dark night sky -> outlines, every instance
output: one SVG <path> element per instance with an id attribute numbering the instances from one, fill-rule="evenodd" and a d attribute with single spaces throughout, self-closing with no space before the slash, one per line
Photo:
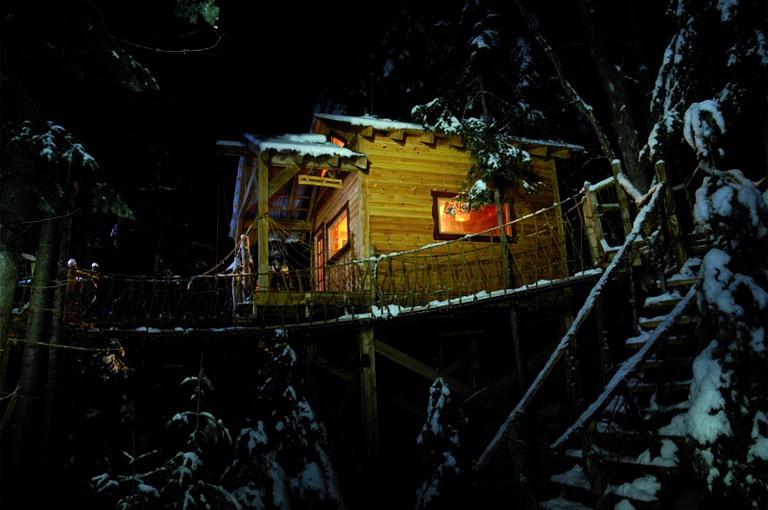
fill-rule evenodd
<path id="1" fill-rule="evenodd" d="M 309 132 L 315 101 L 321 92 L 358 63 L 360 53 L 366 55 L 378 40 L 382 21 L 396 12 L 371 15 L 346 0 L 332 4 L 313 3 L 300 5 L 285 3 L 218 1 L 221 10 L 217 30 L 221 37 L 214 49 L 184 53 L 147 52 L 138 47 L 131 54 L 148 68 L 159 84 L 160 93 L 140 97 L 97 84 L 93 88 L 61 93 L 62 115 L 58 121 L 65 125 L 70 121 L 84 125 L 79 137 L 110 174 L 117 177 L 118 185 L 131 206 L 141 207 L 149 200 L 157 200 L 159 212 L 152 205 L 139 222 L 123 229 L 122 254 L 111 261 L 122 270 L 142 273 L 152 270 L 150 254 L 136 254 L 135 247 L 154 244 L 154 231 L 162 220 L 179 226 L 170 230 L 164 242 L 172 244 L 195 242 L 211 245 L 211 253 L 202 256 L 210 267 L 227 254 L 232 245 L 227 235 L 237 159 L 215 156 L 215 142 L 220 139 L 240 139 L 245 131 L 262 134 L 302 133 Z M 125 23 L 135 40 L 166 48 L 182 47 L 203 48 L 217 42 L 212 30 L 177 40 L 159 34 L 168 27 Z M 96 250 L 82 246 L 73 248 L 83 258 L 99 258 L 104 271 L 112 249 Z M 175 191 L 153 194 L 132 191 L 152 185 L 154 181 Z M 174 273 L 186 273 L 183 263 L 167 263 Z M 127 268 L 128 261 L 141 260 L 137 268 Z"/>

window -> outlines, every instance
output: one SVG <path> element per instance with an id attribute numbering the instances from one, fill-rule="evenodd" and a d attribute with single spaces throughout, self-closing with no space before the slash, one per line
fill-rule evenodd
<path id="1" fill-rule="evenodd" d="M 349 222 L 348 203 L 330 223 L 327 230 L 328 248 L 328 258 L 331 261 L 339 254 L 346 250 L 349 246 Z"/>
<path id="2" fill-rule="evenodd" d="M 335 144 L 339 146 L 344 148 L 347 147 L 347 140 L 339 135 L 335 133 L 331 133 L 330 136 L 330 141 Z"/>
<path id="3" fill-rule="evenodd" d="M 498 226 L 496 205 L 485 205 L 471 210 L 467 203 L 458 201 L 455 193 L 432 191 L 433 203 L 434 238 L 443 240 L 459 238 L 467 234 L 490 231 L 483 235 L 473 237 L 472 240 L 489 241 L 499 236 L 499 230 L 489 230 Z M 510 204 L 504 203 L 502 209 L 502 217 L 505 224 L 511 220 Z M 513 235 L 512 225 L 505 228 L 507 235 Z"/>

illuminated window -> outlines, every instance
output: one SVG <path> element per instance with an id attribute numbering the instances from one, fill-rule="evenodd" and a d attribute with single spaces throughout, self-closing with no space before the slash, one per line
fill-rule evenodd
<path id="1" fill-rule="evenodd" d="M 490 230 L 498 226 L 497 210 L 495 205 L 486 205 L 470 209 L 467 203 L 459 202 L 454 193 L 437 192 L 433 191 L 433 207 L 434 235 L 435 239 L 454 239 L 469 234 L 488 231 L 487 233 L 471 238 L 480 241 L 488 241 L 499 237 L 499 230 Z M 508 223 L 511 219 L 510 208 L 509 204 L 503 204 L 502 211 L 503 223 Z M 505 230 L 508 235 L 513 235 L 512 227 L 508 225 Z"/>
<path id="2" fill-rule="evenodd" d="M 335 144 L 341 147 L 346 147 L 347 145 L 347 140 L 344 138 L 334 133 L 331 133 L 330 137 L 330 141 Z"/>
<path id="3" fill-rule="evenodd" d="M 348 208 L 346 205 L 339 214 L 332 220 L 327 229 L 328 249 L 328 254 L 329 260 L 333 258 L 349 247 L 349 219 Z"/>

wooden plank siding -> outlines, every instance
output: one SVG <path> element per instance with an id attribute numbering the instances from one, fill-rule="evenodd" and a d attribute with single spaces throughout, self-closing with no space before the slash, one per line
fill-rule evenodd
<path id="1" fill-rule="evenodd" d="M 353 292 L 363 295 L 372 291 L 402 296 L 402 303 L 416 305 L 437 299 L 455 297 L 503 288 L 505 260 L 500 239 L 446 242 L 436 239 L 433 212 L 433 192 L 459 193 L 473 160 L 460 137 L 425 132 L 414 124 L 370 119 L 327 115 L 316 115 L 311 134 L 324 134 L 329 146 L 335 136 L 346 142 L 342 158 L 334 155 L 332 150 L 319 157 L 310 151 L 270 151 L 260 155 L 253 137 L 238 146 L 241 172 L 235 202 L 243 208 L 232 219 L 238 236 L 260 215 L 256 213 L 255 159 L 261 156 L 270 167 L 293 165 L 295 172 L 282 172 L 270 177 L 270 188 L 261 192 L 273 192 L 299 172 L 307 173 L 306 165 L 312 164 L 311 175 L 316 175 L 319 169 L 328 168 L 331 177 L 342 180 L 342 188 L 318 187 L 309 202 L 296 209 L 307 217 L 282 221 L 282 229 L 309 231 L 311 249 L 309 274 L 310 290 Z M 560 201 L 555 162 L 556 158 L 569 157 L 569 146 L 528 140 L 513 142 L 532 154 L 534 169 L 542 185 L 539 192 L 532 194 L 520 189 L 513 192 L 508 201 L 514 222 L 510 243 L 514 287 L 568 276 L 565 242 L 565 229 L 554 204 Z M 323 247 L 328 248 L 327 228 L 343 209 L 349 212 L 349 247 L 329 260 L 326 254 L 323 268 L 316 267 L 317 235 L 323 235 Z M 267 242 L 252 229 L 250 245 L 259 250 L 260 272 L 265 272 Z M 376 282 L 371 281 L 373 260 L 380 260 Z M 230 156 L 232 142 L 220 149 Z M 321 273 L 325 286 L 316 284 Z M 422 247 L 429 247 L 416 253 L 410 252 Z"/>
<path id="2" fill-rule="evenodd" d="M 370 170 L 352 185 L 345 185 L 335 198 L 320 208 L 337 210 L 348 196 L 359 195 L 362 202 L 354 210 L 360 212 L 368 223 L 367 235 L 356 229 L 360 222 L 356 220 L 354 249 L 345 259 L 404 252 L 435 243 L 432 191 L 458 192 L 464 183 L 471 164 L 471 156 L 456 137 L 426 136 L 424 132 L 400 130 L 394 133 L 373 129 L 363 129 L 320 120 L 315 125 L 315 132 L 339 135 L 350 141 L 348 147 L 367 156 Z M 499 288 L 503 273 L 501 246 L 499 242 L 463 242 L 459 243 L 441 243 L 421 253 L 389 259 L 379 268 L 377 286 L 383 294 L 402 294 L 409 305 L 424 304 L 418 295 L 423 293 L 424 299 L 449 298 Z M 546 218 L 538 216 L 515 225 L 515 236 L 511 245 L 515 285 L 530 284 L 542 279 L 553 279 L 567 276 L 563 227 L 554 210 Z M 545 157 L 549 152 L 545 147 L 534 151 L 534 168 L 542 185 L 541 191 L 533 195 L 518 189 L 510 200 L 515 218 L 521 218 L 560 201 L 554 159 Z M 336 213 L 326 210 L 316 221 L 327 221 L 326 217 Z"/>

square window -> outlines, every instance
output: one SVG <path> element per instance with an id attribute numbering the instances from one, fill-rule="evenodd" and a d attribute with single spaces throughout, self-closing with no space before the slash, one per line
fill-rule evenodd
<path id="1" fill-rule="evenodd" d="M 465 235 L 483 232 L 485 234 L 472 237 L 473 240 L 482 241 L 488 241 L 499 237 L 499 233 L 498 225 L 496 206 L 492 204 L 472 208 L 465 202 L 458 201 L 456 193 L 437 192 L 432 191 L 433 203 L 434 237 L 441 240 L 456 239 Z M 502 209 L 503 224 L 509 223 L 511 219 L 510 204 L 504 203 Z M 508 225 L 505 229 L 507 235 L 513 235 L 512 226 Z"/>

